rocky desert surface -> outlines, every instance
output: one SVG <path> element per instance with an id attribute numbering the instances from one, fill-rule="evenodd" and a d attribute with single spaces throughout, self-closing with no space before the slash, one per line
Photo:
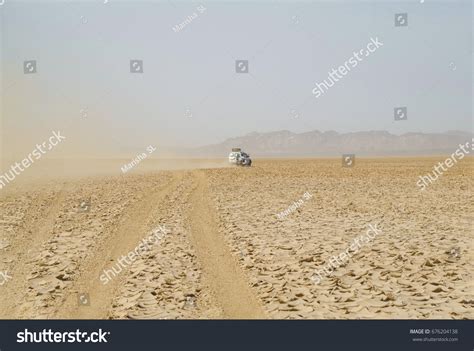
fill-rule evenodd
<path id="1" fill-rule="evenodd" d="M 473 235 L 473 181 L 474 159 L 467 157 L 450 169 L 422 192 L 416 184 L 420 175 L 427 174 L 443 157 L 357 159 L 355 167 L 342 167 L 340 159 L 256 159 L 251 168 L 227 167 L 182 169 L 121 173 L 107 175 L 51 178 L 31 183 L 14 182 L 0 191 L 0 272 L 7 276 L 0 286 L 0 318 L 38 318 L 189 319 L 202 318 L 353 319 L 440 318 L 459 319 L 474 318 Z M 313 275 L 349 247 L 354 239 L 364 234 L 370 224 L 381 229 L 379 234 L 316 283 Z M 100 278 L 104 271 L 117 267 L 120 258 L 137 251 L 137 245 L 159 227 L 166 228 L 166 234 L 122 264 L 106 284 Z"/>

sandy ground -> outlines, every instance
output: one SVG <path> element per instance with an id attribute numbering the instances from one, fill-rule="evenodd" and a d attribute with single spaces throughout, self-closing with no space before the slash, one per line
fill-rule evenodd
<path id="1" fill-rule="evenodd" d="M 295 318 L 299 319 L 370 318 L 474 318 L 473 239 L 473 158 L 464 159 L 423 192 L 415 185 L 419 176 L 431 172 L 432 166 L 445 157 L 434 158 L 380 159 L 359 159 L 354 168 L 342 168 L 340 159 L 296 160 L 255 160 L 252 168 L 230 168 L 220 161 L 159 167 L 150 160 L 144 160 L 133 173 L 121 174 L 119 161 L 109 161 L 114 167 L 98 166 L 95 176 L 86 176 L 89 165 L 82 165 L 79 175 L 64 163 L 62 177 L 49 166 L 30 179 L 24 174 L 0 192 L 0 272 L 8 272 L 9 279 L 0 283 L 0 318 Z M 365 233 L 369 224 L 377 225 L 382 232 L 316 284 L 312 278 L 317 270 L 327 265 L 331 257 L 345 251 L 355 238 Z M 120 257 L 132 251 L 158 226 L 166 226 L 167 234 L 127 264 L 105 285 L 100 278 L 103 271 L 115 265 Z M 280 219 L 277 215 L 302 198 L 305 193 L 312 195 Z"/>

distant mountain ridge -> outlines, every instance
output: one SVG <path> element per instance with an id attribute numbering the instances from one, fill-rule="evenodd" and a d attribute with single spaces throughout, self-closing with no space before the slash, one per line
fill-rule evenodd
<path id="1" fill-rule="evenodd" d="M 450 131 L 442 133 L 407 133 L 400 135 L 395 135 L 385 131 L 368 131 L 348 133 L 340 133 L 333 131 L 322 132 L 317 130 L 301 133 L 295 133 L 284 130 L 275 132 L 261 133 L 254 132 L 240 137 L 229 138 L 221 143 L 199 147 L 191 151 L 192 156 L 213 157 L 221 157 L 229 152 L 232 147 L 240 147 L 253 156 L 262 157 L 287 157 L 338 156 L 344 153 L 370 156 L 423 155 L 450 154 L 456 150 L 460 143 L 472 142 L 473 133 L 458 131 Z"/>

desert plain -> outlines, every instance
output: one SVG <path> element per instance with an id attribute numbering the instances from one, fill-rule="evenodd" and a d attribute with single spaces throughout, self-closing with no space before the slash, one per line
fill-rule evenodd
<path id="1" fill-rule="evenodd" d="M 255 159 L 251 168 L 230 167 L 222 160 L 188 163 L 184 166 L 172 167 L 160 160 L 146 160 L 128 173 L 122 174 L 119 161 L 107 170 L 85 165 L 82 173 L 67 172 L 69 166 L 61 164 L 62 174 L 51 167 L 31 178 L 26 173 L 0 191 L 0 272 L 4 273 L 0 288 L 0 318 L 25 319 L 29 318 L 166 319 L 468 319 L 474 318 L 473 219 L 473 157 L 466 157 L 422 191 L 416 184 L 420 176 L 429 172 L 445 156 L 418 158 L 358 158 L 353 167 L 342 167 L 341 159 Z M 313 275 L 349 247 L 353 240 L 366 232 L 369 225 L 377 226 L 381 232 L 316 282 Z M 120 271 L 105 281 L 100 276 L 117 265 L 120 258 L 134 251 L 156 228 L 166 228 L 165 234 L 120 266 Z"/>

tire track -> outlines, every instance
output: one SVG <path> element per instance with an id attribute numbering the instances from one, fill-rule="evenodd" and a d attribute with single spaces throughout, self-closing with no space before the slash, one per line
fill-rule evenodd
<path id="1" fill-rule="evenodd" d="M 159 204 L 156 210 L 155 225 L 165 224 L 169 232 L 161 239 L 140 255 L 130 266 L 125 278 L 122 282 L 120 289 L 116 295 L 108 318 L 121 319 L 209 319 L 222 318 L 223 313 L 214 301 L 210 290 L 202 282 L 202 272 L 193 247 L 190 238 L 186 215 L 190 206 L 189 198 L 194 189 L 195 181 L 191 171 L 184 171 L 184 176 L 180 182 Z"/>
<path id="2" fill-rule="evenodd" d="M 69 186 L 64 186 L 48 201 L 47 194 L 41 193 L 39 196 L 30 206 L 25 221 L 26 225 L 23 229 L 23 235 L 19 234 L 15 240 L 18 246 L 14 244 L 14 248 L 8 255 L 15 258 L 9 272 L 12 278 L 0 291 L 3 300 L 0 306 L 0 318 L 20 318 L 18 308 L 27 288 L 27 277 L 31 270 L 31 266 L 28 263 L 30 256 L 38 251 L 44 243 L 48 241 L 53 234 L 54 225 L 59 214 L 66 197 Z M 33 218 L 33 213 L 39 209 L 44 202 L 49 202 L 49 207 L 37 217 Z"/>
<path id="3" fill-rule="evenodd" d="M 123 281 L 127 274 L 128 267 L 124 268 L 122 272 L 105 285 L 98 279 L 104 268 L 109 269 L 116 260 L 134 250 L 139 241 L 148 235 L 150 228 L 150 222 L 157 204 L 168 194 L 174 190 L 181 180 L 183 174 L 175 173 L 171 181 L 161 188 L 153 192 L 137 203 L 131 208 L 109 236 L 96 247 L 95 252 L 81 269 L 82 273 L 71 288 L 61 308 L 57 309 L 54 317 L 58 318 L 79 319 L 106 319 L 112 306 L 112 302 Z M 90 306 L 78 306 L 78 297 L 79 293 L 88 293 L 90 298 Z"/>
<path id="4" fill-rule="evenodd" d="M 188 218 L 190 227 L 191 241 L 195 249 L 197 257 L 203 271 L 203 281 L 211 290 L 216 302 L 223 310 L 224 318 L 237 319 L 265 319 L 265 314 L 256 296 L 249 285 L 245 276 L 231 252 L 224 238 L 218 231 L 216 219 L 205 174 L 201 171 L 194 171 L 196 186 L 190 198 L 191 206 Z"/>

